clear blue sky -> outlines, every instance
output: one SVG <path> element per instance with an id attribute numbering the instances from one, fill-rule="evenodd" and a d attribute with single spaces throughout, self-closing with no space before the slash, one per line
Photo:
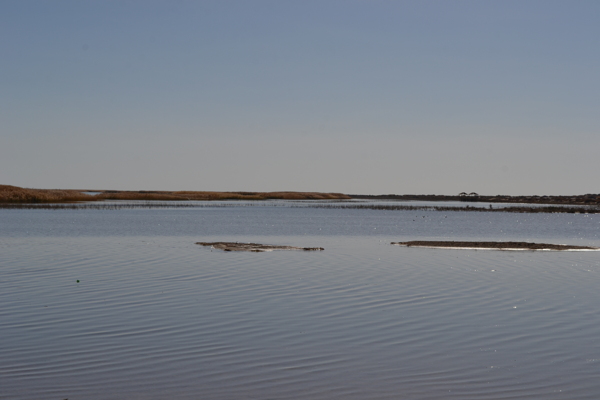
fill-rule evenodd
<path id="1" fill-rule="evenodd" d="M 576 194 L 600 192 L 600 2 L 596 1 L 140 1 L 3 1 L 0 5 L 0 183 L 28 187 L 151 190 L 335 191 L 349 193 L 421 193 L 454 194 L 464 191 L 485 194 Z"/>

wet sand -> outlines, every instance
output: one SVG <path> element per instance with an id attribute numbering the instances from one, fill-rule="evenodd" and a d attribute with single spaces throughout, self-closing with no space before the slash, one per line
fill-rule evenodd
<path id="1" fill-rule="evenodd" d="M 410 241 L 406 242 L 391 242 L 391 244 L 396 245 L 410 247 L 442 248 L 455 249 L 479 249 L 512 250 L 552 250 L 556 251 L 573 250 L 600 250 L 600 248 L 587 246 L 564 245 L 541 243 L 519 242 L 487 242 L 453 241 Z"/>

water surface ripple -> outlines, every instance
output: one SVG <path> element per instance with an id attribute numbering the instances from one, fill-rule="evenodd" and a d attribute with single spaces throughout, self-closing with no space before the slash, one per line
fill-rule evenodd
<path id="1" fill-rule="evenodd" d="M 0 399 L 269 399 L 595 399 L 600 391 L 598 373 L 600 365 L 599 254 L 592 252 L 517 252 L 404 248 L 389 245 L 390 241 L 451 238 L 456 239 L 525 240 L 598 246 L 599 217 L 580 215 L 523 215 L 431 212 L 422 215 L 401 211 L 315 209 L 270 207 L 137 210 L 0 210 Z M 195 245 L 197 241 L 223 240 L 326 247 L 324 252 L 226 253 Z"/>

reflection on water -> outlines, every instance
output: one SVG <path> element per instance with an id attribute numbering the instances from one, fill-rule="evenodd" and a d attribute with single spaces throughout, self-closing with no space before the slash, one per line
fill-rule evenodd
<path id="1" fill-rule="evenodd" d="M 164 399 L 269 399 L 595 399 L 600 391 L 597 375 L 600 357 L 599 283 L 600 261 L 598 253 L 467 251 L 406 248 L 388 245 L 392 241 L 439 238 L 538 241 L 599 246 L 599 216 L 545 214 L 541 215 L 385 211 L 306 209 L 283 207 L 231 207 L 227 208 L 96 211 L 0 210 L 0 399 Z M 324 252 L 226 253 L 195 245 L 199 241 L 253 241 L 251 242 L 325 248 Z"/>

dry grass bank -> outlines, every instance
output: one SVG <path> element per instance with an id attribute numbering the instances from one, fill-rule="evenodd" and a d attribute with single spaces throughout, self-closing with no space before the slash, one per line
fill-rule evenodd
<path id="1" fill-rule="evenodd" d="M 276 199 L 297 200 L 318 200 L 341 199 L 349 199 L 349 196 L 339 193 L 294 192 L 218 192 L 196 191 L 179 191 L 171 192 L 163 191 L 157 192 L 141 191 L 137 192 L 131 191 L 111 191 L 102 193 L 94 197 L 99 199 L 114 200 L 159 200 L 163 201 L 174 200 L 262 200 Z"/>
<path id="2" fill-rule="evenodd" d="M 197 200 L 264 200 L 275 199 L 298 200 L 316 200 L 349 199 L 349 196 L 339 193 L 295 192 L 217 192 L 195 191 L 103 191 L 95 196 L 85 194 L 80 191 L 70 190 L 29 189 L 6 185 L 0 185 L 0 203 L 65 203 L 81 201 L 120 200 L 137 200 L 174 201 Z"/>
<path id="3" fill-rule="evenodd" d="M 94 196 L 84 194 L 79 191 L 71 190 L 37 189 L 29 189 L 6 185 L 0 185 L 0 203 L 56 203 L 58 202 L 63 203 L 67 202 L 88 201 L 94 200 Z"/>

